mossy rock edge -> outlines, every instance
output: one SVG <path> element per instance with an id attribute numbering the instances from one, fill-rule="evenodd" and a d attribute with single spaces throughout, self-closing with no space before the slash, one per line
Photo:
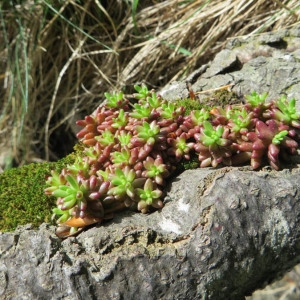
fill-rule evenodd
<path id="1" fill-rule="evenodd" d="M 44 195 L 44 190 L 46 187 L 46 180 L 52 170 L 59 172 L 68 164 L 73 163 L 75 158 L 75 153 L 73 153 L 56 162 L 34 163 L 17 168 L 10 169 L 0 174 L 0 231 L 14 231 L 18 225 L 24 225 L 30 223 L 35 227 L 38 227 L 41 223 L 46 222 L 51 223 L 52 208 L 55 206 L 55 198 Z"/>

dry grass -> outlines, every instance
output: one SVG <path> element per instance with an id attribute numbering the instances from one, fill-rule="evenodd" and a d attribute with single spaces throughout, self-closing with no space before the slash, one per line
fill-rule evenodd
<path id="1" fill-rule="evenodd" d="M 251 1 L 247 0 L 183 1 L 174 0 L 162 1 L 139 1 L 136 13 L 131 11 L 132 1 L 128 0 L 102 1 L 98 0 L 77 1 L 73 0 L 60 1 L 32 0 L 20 1 L 21 5 L 12 7 L 11 1 L 5 0 L 1 3 L 0 58 L 0 96 L 2 101 L 0 119 L 0 165 L 5 159 L 9 163 L 13 159 L 18 165 L 40 159 L 55 159 L 71 150 L 75 139 L 72 126 L 74 119 L 92 111 L 102 99 L 103 92 L 121 89 L 130 93 L 132 84 L 143 81 L 150 87 L 160 87 L 175 79 L 180 79 L 211 59 L 224 45 L 228 38 L 236 36 L 251 35 L 266 31 L 277 30 L 298 23 L 300 19 L 300 6 L 298 0 L 259 0 Z"/>

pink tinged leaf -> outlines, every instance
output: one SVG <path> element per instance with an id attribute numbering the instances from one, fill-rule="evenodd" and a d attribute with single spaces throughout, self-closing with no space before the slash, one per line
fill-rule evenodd
<path id="1" fill-rule="evenodd" d="M 211 165 L 211 157 L 207 158 L 205 160 L 201 161 L 200 166 L 201 168 L 208 167 Z"/>
<path id="2" fill-rule="evenodd" d="M 94 129 L 96 129 L 94 124 L 89 124 L 84 128 L 89 132 L 92 132 L 96 130 Z"/>
<path id="3" fill-rule="evenodd" d="M 157 166 L 159 166 L 163 164 L 163 159 L 161 155 L 159 154 L 157 154 L 155 159 L 154 164 Z"/>
<path id="4" fill-rule="evenodd" d="M 175 132 L 176 136 L 180 136 L 183 132 L 181 128 L 178 128 Z"/>
<path id="5" fill-rule="evenodd" d="M 245 135 L 248 133 L 248 129 L 247 128 L 243 128 L 240 130 L 240 134 Z"/>
<path id="6" fill-rule="evenodd" d="M 163 119 L 160 121 L 156 123 L 161 127 L 165 127 L 168 128 L 173 122 L 173 120 L 171 119 Z"/>
<path id="7" fill-rule="evenodd" d="M 87 139 L 83 141 L 83 144 L 90 146 L 94 146 L 96 144 L 96 140 L 93 138 L 91 139 Z"/>
<path id="8" fill-rule="evenodd" d="M 270 126 L 270 129 L 262 120 L 261 122 L 260 120 L 256 122 L 256 129 L 258 133 L 258 137 L 261 139 L 272 140 L 272 139 L 274 135 L 274 131 L 271 131 L 272 126 Z M 271 123 L 271 124 L 275 125 L 272 123 Z"/>
<path id="9" fill-rule="evenodd" d="M 273 156 L 268 152 L 268 155 L 269 163 L 273 162 L 274 163 L 278 162 L 278 158 Z"/>
<path id="10" fill-rule="evenodd" d="M 156 177 L 155 175 L 155 182 L 159 185 L 163 185 L 164 182 L 162 176 L 161 175 L 157 175 Z"/>
<path id="11" fill-rule="evenodd" d="M 101 193 L 99 192 L 94 192 L 90 194 L 89 197 L 91 200 L 96 200 L 100 198 L 101 197 Z"/>
<path id="12" fill-rule="evenodd" d="M 104 155 L 102 156 L 109 157 L 111 151 L 111 147 L 110 146 L 106 146 L 104 149 L 102 154 Z"/>
<path id="13" fill-rule="evenodd" d="M 85 140 L 92 139 L 96 136 L 95 135 L 93 132 L 88 132 L 90 133 L 87 133 L 84 137 Z"/>
<path id="14" fill-rule="evenodd" d="M 153 183 L 151 179 L 149 178 L 148 178 L 145 183 L 144 188 L 146 190 L 151 190 L 152 192 L 153 188 Z"/>
<path id="15" fill-rule="evenodd" d="M 233 146 L 237 145 L 237 148 L 241 151 L 247 152 L 252 151 L 253 143 L 247 142 L 242 142 L 242 143 L 238 145 L 236 144 Z"/>
<path id="16" fill-rule="evenodd" d="M 92 190 L 94 190 L 96 187 L 98 183 L 98 180 L 96 176 L 94 175 L 92 175 L 89 180 L 89 188 Z"/>
<path id="17" fill-rule="evenodd" d="M 142 175 L 142 170 L 134 170 L 136 171 L 136 175 L 137 177 L 141 177 Z"/>
<path id="18" fill-rule="evenodd" d="M 278 123 L 273 119 L 269 119 L 271 120 L 267 120 L 266 123 L 269 129 L 272 133 L 276 133 L 278 130 Z"/>
<path id="19" fill-rule="evenodd" d="M 251 153 L 251 158 L 257 159 L 262 157 L 264 153 L 264 151 L 258 150 L 253 150 L 252 155 Z"/>
<path id="20" fill-rule="evenodd" d="M 143 163 L 141 162 L 137 162 L 134 166 L 134 170 L 137 171 L 139 171 L 143 169 Z"/>
<path id="21" fill-rule="evenodd" d="M 137 209 L 143 212 L 143 210 L 146 211 L 148 211 L 144 209 L 146 209 L 148 205 L 147 204 L 144 200 L 142 200 L 138 202 L 138 204 Z"/>
<path id="22" fill-rule="evenodd" d="M 206 159 L 211 157 L 210 153 L 208 152 L 204 152 L 203 154 L 203 152 L 199 154 L 198 159 L 199 161 L 203 161 L 206 160 Z"/>
<path id="23" fill-rule="evenodd" d="M 248 140 L 252 141 L 250 142 L 255 142 L 258 138 L 256 133 L 254 132 L 249 132 L 247 135 Z"/>
<path id="24" fill-rule="evenodd" d="M 288 137 L 284 138 L 282 142 L 280 143 L 284 146 L 290 148 L 298 148 L 298 143 L 294 140 Z"/>
<path id="25" fill-rule="evenodd" d="M 296 130 L 294 129 L 288 129 L 288 136 L 292 137 L 296 137 L 297 135 Z"/>
<path id="26" fill-rule="evenodd" d="M 180 149 L 176 149 L 175 152 L 175 156 L 177 159 L 181 159 L 182 155 L 183 155 L 183 151 Z"/>
<path id="27" fill-rule="evenodd" d="M 150 157 L 147 157 L 145 161 L 143 163 L 144 167 L 149 170 L 154 163 L 154 159 L 153 158 L 149 156 Z"/>
<path id="28" fill-rule="evenodd" d="M 95 119 L 91 116 L 89 115 L 85 117 L 85 120 L 87 124 L 95 124 Z"/>
<path id="29" fill-rule="evenodd" d="M 277 171 L 280 169 L 280 165 L 278 160 L 274 162 L 272 161 L 270 161 L 270 164 L 273 169 Z"/>
<path id="30" fill-rule="evenodd" d="M 182 131 L 187 133 L 189 131 L 189 127 L 183 124 L 179 126 L 181 127 L 180 128 Z"/>
<path id="31" fill-rule="evenodd" d="M 136 147 L 130 150 L 130 158 L 131 156 L 130 160 L 130 164 L 131 164 L 135 163 L 138 157 L 139 151 L 140 149 L 137 147 Z"/>
<path id="32" fill-rule="evenodd" d="M 212 159 L 211 164 L 213 168 L 216 168 L 217 167 L 219 163 L 221 163 L 221 161 L 219 162 L 218 160 L 214 159 Z"/>
<path id="33" fill-rule="evenodd" d="M 291 123 L 292 126 L 296 128 L 300 129 L 300 122 L 295 120 L 292 120 Z"/>
<path id="34" fill-rule="evenodd" d="M 274 161 L 274 159 L 272 158 L 277 158 L 279 154 L 280 150 L 280 147 L 278 145 L 270 144 L 268 148 L 268 157 L 269 155 L 272 159 L 270 160 Z"/>
<path id="35" fill-rule="evenodd" d="M 145 140 L 141 138 L 137 137 L 133 137 L 130 139 L 130 143 L 131 143 L 133 147 L 140 147 L 144 145 L 145 144 Z"/>
<path id="36" fill-rule="evenodd" d="M 202 143 L 198 143 L 194 145 L 194 150 L 197 152 L 208 152 L 208 147 L 204 146 Z"/>
<path id="37" fill-rule="evenodd" d="M 58 188 L 56 186 L 52 186 L 50 187 L 49 187 L 45 189 L 44 188 L 44 193 L 47 195 L 52 195 L 53 191 L 54 191 Z"/>
<path id="38" fill-rule="evenodd" d="M 261 139 L 257 139 L 253 144 L 252 149 L 255 150 L 262 150 L 266 148 L 265 144 L 263 143 Z"/>
<path id="39" fill-rule="evenodd" d="M 77 122 L 76 120 L 76 125 L 77 125 L 81 127 L 85 127 L 87 124 L 88 123 L 84 120 L 78 120 Z"/>
<path id="40" fill-rule="evenodd" d="M 158 208 L 158 209 L 163 207 L 163 202 L 162 201 L 158 199 L 159 200 L 155 199 L 152 203 L 151 206 L 154 206 L 152 207 Z"/>
<path id="41" fill-rule="evenodd" d="M 254 169 L 256 169 L 260 167 L 261 165 L 261 159 L 257 158 L 251 158 L 251 167 Z"/>
<path id="42" fill-rule="evenodd" d="M 138 159 L 142 160 L 143 159 L 149 154 L 153 147 L 154 146 L 150 145 L 146 144 L 145 146 L 144 144 L 144 147 L 140 149 L 138 156 Z"/>
<path id="43" fill-rule="evenodd" d="M 84 136 L 88 133 L 86 129 L 85 128 L 81 130 L 76 134 L 77 139 L 78 138 L 79 139 L 84 138 Z"/>
<path id="44" fill-rule="evenodd" d="M 87 203 L 85 201 L 81 201 L 79 207 L 80 211 L 85 211 L 87 207 Z"/>
<path id="45" fill-rule="evenodd" d="M 97 114 L 96 118 L 97 124 L 101 124 L 103 121 L 104 123 L 105 115 L 102 113 L 97 113 Z"/>

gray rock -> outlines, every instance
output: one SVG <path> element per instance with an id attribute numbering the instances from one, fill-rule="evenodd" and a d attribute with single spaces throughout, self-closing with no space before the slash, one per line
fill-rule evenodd
<path id="1" fill-rule="evenodd" d="M 114 219 L 102 225 L 90 229 L 77 236 L 61 241 L 54 235 L 54 227 L 44 224 L 36 231 L 27 226 L 20 227 L 14 233 L 0 233 L 0 275 L 1 279 L 0 292 L 9 299 L 99 299 L 241 299 L 266 280 L 271 280 L 300 261 L 299 249 L 300 245 L 299 240 L 300 232 L 299 219 L 300 203 L 299 199 L 300 177 L 299 170 L 278 172 L 268 171 L 255 172 L 242 168 L 223 168 L 219 169 L 188 170 L 172 181 L 164 209 L 147 216 L 127 211 L 116 215 Z"/>
<path id="2" fill-rule="evenodd" d="M 255 91 L 259 93 L 268 92 L 268 99 L 270 100 L 284 94 L 289 98 L 293 98 L 300 99 L 300 75 L 299 71 L 300 65 L 299 53 L 300 43 L 300 25 L 288 30 L 281 31 L 274 33 L 268 33 L 253 37 L 232 39 L 228 44 L 226 49 L 222 50 L 210 64 L 206 67 L 204 72 L 193 72 L 199 76 L 193 78 L 193 83 L 192 88 L 196 92 L 214 89 L 230 84 L 234 85 L 232 90 L 241 96 Z M 168 99 L 184 98 L 189 94 L 183 83 L 172 82 L 160 92 Z M 207 94 L 199 95 L 200 99 L 207 97 Z M 181 86 L 177 90 L 175 86 Z"/>
<path id="3" fill-rule="evenodd" d="M 266 168 L 261 171 L 251 171 L 249 167 L 231 168 L 187 170 L 169 184 L 164 208 L 146 216 L 129 210 L 118 214 L 112 220 L 86 230 L 76 237 L 61 240 L 56 237 L 53 226 L 44 223 L 37 231 L 29 225 L 20 227 L 14 232 L 0 234 L 0 299 L 182 299 L 242 299 L 256 289 L 275 279 L 300 261 L 300 194 L 300 173 L 298 168 L 276 172 Z M 233 82 L 235 91 L 241 95 L 255 90 L 259 92 L 269 92 L 270 99 L 283 93 L 300 99 L 299 54 L 296 48 L 300 46 L 300 26 L 283 32 L 242 39 L 235 39 L 208 65 L 190 75 L 194 91 L 217 88 Z M 178 98 L 188 96 L 185 81 L 167 86 L 162 92 L 164 97 Z"/>

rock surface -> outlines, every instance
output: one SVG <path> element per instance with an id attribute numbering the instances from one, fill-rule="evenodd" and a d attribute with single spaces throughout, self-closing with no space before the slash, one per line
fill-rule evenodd
<path id="1" fill-rule="evenodd" d="M 242 299 L 253 291 L 282 274 L 300 262 L 300 168 L 295 168 L 278 172 L 272 171 L 267 167 L 260 171 L 251 171 L 248 167 L 228 168 L 187 170 L 169 184 L 164 209 L 145 216 L 128 210 L 118 214 L 110 221 L 85 231 L 79 235 L 62 241 L 55 236 L 53 226 L 44 224 L 37 230 L 25 225 L 10 233 L 0 233 L 0 299 L 176 299 Z M 269 92 L 269 98 L 277 97 L 283 93 L 300 100 L 300 51 L 300 26 L 282 32 L 266 34 L 252 38 L 231 40 L 224 50 L 208 65 L 190 75 L 188 79 L 192 84 L 195 91 L 214 89 L 226 84 L 234 84 L 233 90 L 240 94 L 245 94 L 254 90 L 258 92 Z M 174 82 L 161 92 L 166 99 L 188 96 L 185 82 Z"/>

